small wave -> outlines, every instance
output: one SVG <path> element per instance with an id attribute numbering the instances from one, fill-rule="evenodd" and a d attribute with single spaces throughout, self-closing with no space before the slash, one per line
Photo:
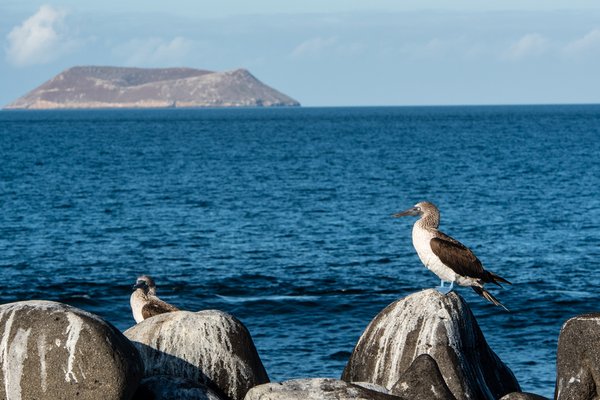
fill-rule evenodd
<path id="1" fill-rule="evenodd" d="M 562 297 L 566 297 L 578 300 L 579 301 L 583 301 L 584 299 L 595 298 L 597 297 L 597 293 L 593 291 L 586 291 L 574 290 L 561 289 L 557 290 L 552 290 L 546 291 L 550 294 L 558 294 L 563 295 Z M 566 300 L 564 298 L 561 300 Z"/>
<path id="2" fill-rule="evenodd" d="M 58 204 L 52 207 L 55 209 L 70 209 L 74 208 L 74 205 L 70 203 L 61 203 L 63 204 Z"/>
<path id="3" fill-rule="evenodd" d="M 258 296 L 231 296 L 215 295 L 219 298 L 229 303 L 240 303 L 255 302 L 270 301 L 274 302 L 297 301 L 315 301 L 319 299 L 319 296 L 303 295 L 280 295 Z"/>
<path id="4" fill-rule="evenodd" d="M 348 351 L 339 351 L 328 355 L 328 358 L 332 360 L 341 361 L 347 361 L 350 357 L 352 353 Z"/>

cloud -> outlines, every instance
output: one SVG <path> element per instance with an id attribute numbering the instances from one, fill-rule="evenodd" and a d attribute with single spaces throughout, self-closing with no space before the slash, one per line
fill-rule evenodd
<path id="1" fill-rule="evenodd" d="M 330 49 L 337 44 L 337 39 L 334 37 L 325 38 L 319 37 L 315 37 L 317 38 L 310 39 L 303 42 L 294 48 L 290 55 L 294 58 L 300 58 L 306 56 L 310 56 L 319 54 L 326 50 Z"/>
<path id="2" fill-rule="evenodd" d="M 114 49 L 114 53 L 121 58 L 126 65 L 137 66 L 156 66 L 175 65 L 182 64 L 191 53 L 194 48 L 194 41 L 181 37 L 176 37 L 169 41 L 159 38 L 137 39 L 133 39 L 122 45 Z"/>
<path id="3" fill-rule="evenodd" d="M 506 58 L 513 60 L 517 60 L 541 55 L 548 49 L 548 40 L 540 34 L 536 33 L 532 33 L 523 36 L 511 46 L 505 54 Z"/>
<path id="4" fill-rule="evenodd" d="M 7 36 L 8 45 L 5 50 L 7 60 L 12 64 L 18 66 L 25 66 L 48 63 L 63 55 L 69 51 L 74 47 L 75 41 L 67 36 L 66 29 L 64 22 L 66 15 L 65 11 L 56 9 L 48 5 L 42 5 L 36 13 L 11 30 Z"/>
<path id="5" fill-rule="evenodd" d="M 586 55 L 593 52 L 597 52 L 600 48 L 600 29 L 596 28 L 589 32 L 584 36 L 569 43 L 568 43 L 564 49 L 564 52 L 568 55 L 574 56 L 579 55 Z"/>
<path id="6" fill-rule="evenodd" d="M 334 54 L 341 57 L 354 57 L 363 54 L 365 51 L 365 44 L 359 41 L 352 41 L 342 42 L 336 37 L 316 37 L 305 41 L 296 46 L 291 52 L 289 56 L 296 59 L 317 56 L 324 54 Z"/>

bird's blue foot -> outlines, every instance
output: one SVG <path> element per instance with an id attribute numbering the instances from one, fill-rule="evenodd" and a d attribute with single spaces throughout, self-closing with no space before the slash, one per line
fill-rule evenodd
<path id="1" fill-rule="evenodd" d="M 436 290 L 442 294 L 446 295 L 447 294 L 453 290 L 453 286 L 454 282 L 453 281 L 449 282 L 449 284 L 448 286 L 444 286 L 444 282 L 442 279 L 439 287 L 436 287 Z"/>

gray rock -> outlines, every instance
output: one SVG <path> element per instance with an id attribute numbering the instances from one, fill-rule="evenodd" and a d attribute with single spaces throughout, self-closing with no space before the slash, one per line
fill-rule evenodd
<path id="1" fill-rule="evenodd" d="M 600 344 L 600 312 L 577 316 L 568 320 L 561 329 L 558 342 L 557 359 L 557 377 L 555 393 L 555 398 L 559 400 L 577 400 L 600 399 Z"/>
<path id="2" fill-rule="evenodd" d="M 454 292 L 444 296 L 435 290 L 431 289 L 412 294 L 391 304 L 378 314 L 365 330 L 358 342 L 342 375 L 344 381 L 364 381 L 376 383 L 390 389 L 400 380 L 415 358 L 422 354 L 429 354 L 436 362 L 448 387 L 457 399 L 497 399 L 508 393 L 520 391 L 519 385 L 512 372 L 489 347 L 475 319 L 466 302 Z"/>
<path id="3" fill-rule="evenodd" d="M 360 387 L 374 391 L 380 392 L 386 394 L 391 394 L 390 390 L 387 389 L 383 387 L 383 386 L 368 382 L 352 382 L 353 385 L 362 386 Z"/>
<path id="4" fill-rule="evenodd" d="M 131 399 L 142 377 L 143 367 L 135 347 L 117 329 L 97 316 L 79 309 L 64 304 L 47 301 L 24 301 L 0 306 L 0 330 L 2 334 L 0 342 L 0 399 L 18 400 L 23 399 Z"/>
<path id="5" fill-rule="evenodd" d="M 500 400 L 549 400 L 545 397 L 541 396 L 531 393 L 523 392 L 513 392 L 502 397 Z"/>
<path id="6" fill-rule="evenodd" d="M 207 386 L 223 397 L 235 400 L 241 400 L 251 387 L 269 382 L 267 374 L 259 357 L 249 332 L 241 322 L 229 314 L 214 310 L 196 312 L 180 311 L 160 315 L 147 319 L 127 330 L 125 334 L 139 350 L 145 367 L 145 376 L 164 375 L 181 377 Z"/>
<path id="7" fill-rule="evenodd" d="M 316 378 L 312 379 L 303 379 L 291 380 L 280 383 L 273 383 L 257 386 L 251 389 L 243 400 L 402 400 L 401 398 L 391 395 L 368 389 L 364 387 L 335 379 L 325 378 Z"/>
<path id="8" fill-rule="evenodd" d="M 427 354 L 420 354 L 412 363 L 396 384 L 391 388 L 391 393 L 408 399 L 417 400 L 457 400 L 446 384 L 437 364 L 435 360 Z"/>
<path id="9" fill-rule="evenodd" d="M 143 379 L 133 399 L 134 400 L 222 400 L 224 399 L 207 387 L 185 379 L 171 376 L 155 376 Z"/>

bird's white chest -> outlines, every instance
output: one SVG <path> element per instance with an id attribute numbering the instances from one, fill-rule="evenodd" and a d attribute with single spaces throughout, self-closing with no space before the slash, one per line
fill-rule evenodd
<path id="1" fill-rule="evenodd" d="M 415 224 L 413 228 L 412 235 L 413 245 L 422 263 L 444 281 L 455 281 L 456 277 L 455 272 L 445 265 L 431 249 L 430 241 L 434 237 L 434 233 Z"/>
<path id="2" fill-rule="evenodd" d="M 145 305 L 147 301 L 141 293 L 138 293 L 138 289 L 132 293 L 130 299 L 130 303 L 132 311 L 133 316 L 137 324 L 145 319 L 142 315 L 142 309 L 144 305 Z"/>

